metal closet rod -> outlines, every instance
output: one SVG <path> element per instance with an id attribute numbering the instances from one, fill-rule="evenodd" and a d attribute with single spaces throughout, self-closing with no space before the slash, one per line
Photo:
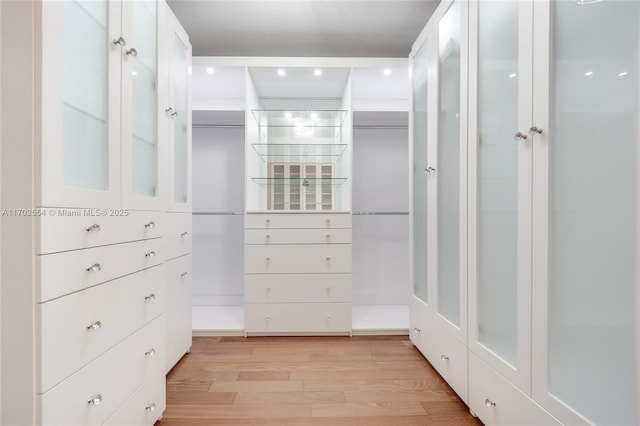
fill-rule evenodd
<path id="1" fill-rule="evenodd" d="M 243 216 L 245 212 L 231 212 L 211 211 L 206 211 L 202 212 L 192 212 L 192 215 L 200 215 L 207 216 L 212 215 L 210 216 L 219 215 L 226 215 L 239 216 Z"/>
<path id="2" fill-rule="evenodd" d="M 408 215 L 409 213 L 410 212 L 390 211 L 376 211 L 374 212 L 352 212 L 352 215 L 356 216 L 357 215 Z"/>
<path id="3" fill-rule="evenodd" d="M 246 126 L 243 124 L 192 124 L 192 128 L 243 128 Z"/>
<path id="4" fill-rule="evenodd" d="M 408 125 L 377 125 L 373 124 L 371 125 L 353 125 L 353 129 L 372 129 L 376 130 L 380 129 L 385 130 L 404 130 L 408 129 Z M 199 124 L 195 123 L 197 124 L 192 124 L 192 128 L 243 128 L 246 126 L 243 124 Z"/>

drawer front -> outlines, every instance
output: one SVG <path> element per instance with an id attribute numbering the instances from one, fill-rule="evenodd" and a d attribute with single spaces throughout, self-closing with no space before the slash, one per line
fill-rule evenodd
<path id="1" fill-rule="evenodd" d="M 161 316 L 105 353 L 73 375 L 44 394 L 37 396 L 43 425 L 95 425 L 104 423 L 152 374 L 161 369 L 165 359 L 164 344 L 164 316 Z M 99 404 L 87 403 L 93 398 L 98 398 L 98 394 L 102 397 Z"/>
<path id="2" fill-rule="evenodd" d="M 131 425 L 142 426 L 152 426 L 155 422 L 161 418 L 166 406 L 165 374 L 163 367 L 151 376 L 107 421 L 104 425 L 115 426 Z"/>
<path id="3" fill-rule="evenodd" d="M 266 333 L 301 333 L 305 332 L 314 333 L 351 332 L 351 315 L 352 307 L 350 303 L 303 303 L 301 304 L 245 304 L 245 332 Z"/>
<path id="4" fill-rule="evenodd" d="M 55 211 L 61 214 L 42 216 L 37 218 L 35 224 L 39 240 L 36 245 L 36 253 L 43 254 L 80 249 L 105 245 L 162 237 L 165 232 L 165 213 L 153 211 L 123 211 L 129 215 L 125 216 L 106 215 L 108 216 L 93 215 L 96 211 L 92 209 L 44 209 L 48 211 Z M 115 210 L 107 213 L 117 214 L 123 210 Z M 69 214 L 63 216 L 62 211 Z"/>
<path id="5" fill-rule="evenodd" d="M 486 425 L 530 425 L 534 426 L 549 425 L 560 425 L 560 423 L 546 411 L 496 372 L 472 352 L 469 352 L 469 407 L 482 421 Z"/>
<path id="6" fill-rule="evenodd" d="M 352 228 L 351 213 L 316 214 L 312 214 L 296 212 L 297 213 L 249 213 L 245 215 L 245 228 L 250 229 L 273 229 L 282 228 L 286 229 L 315 228 L 320 229 L 343 228 Z"/>
<path id="7" fill-rule="evenodd" d="M 166 309 L 166 330 L 167 354 L 166 371 L 170 370 L 190 348 L 192 344 L 192 302 L 191 281 L 192 261 L 191 254 L 171 260 L 165 263 L 167 272 L 166 277 L 167 288 Z"/>
<path id="8" fill-rule="evenodd" d="M 324 303 L 351 302 L 352 298 L 351 274 L 247 274 L 245 278 L 244 297 L 246 303 L 291 303 L 314 302 Z"/>
<path id="9" fill-rule="evenodd" d="M 341 244 L 327 245 L 245 245 L 245 273 L 351 273 L 351 244 Z"/>
<path id="10" fill-rule="evenodd" d="M 41 322 L 41 381 L 39 389 L 41 393 L 49 389 L 134 332 L 142 326 L 163 313 L 165 308 L 165 289 L 162 282 L 165 278 L 165 265 L 160 265 L 155 267 L 39 305 Z"/>
<path id="11" fill-rule="evenodd" d="M 156 239 L 115 245 L 37 256 L 36 261 L 36 269 L 40 284 L 39 302 L 42 302 L 99 284 L 162 263 L 164 244 L 162 237 Z"/>
<path id="12" fill-rule="evenodd" d="M 468 404 L 468 349 L 430 318 L 425 321 L 433 323 L 426 326 L 427 333 L 422 332 L 426 345 L 426 355 L 428 360 L 438 372 L 456 392 L 464 402 Z"/>
<path id="13" fill-rule="evenodd" d="M 410 328 L 409 336 L 411 341 L 422 354 L 427 358 L 427 350 L 431 344 L 428 340 L 428 336 L 433 336 L 435 333 L 436 324 L 426 312 L 416 306 L 413 302 L 410 307 Z"/>
<path id="14" fill-rule="evenodd" d="M 172 259 L 192 252 L 192 213 L 167 213 L 166 215 L 168 228 L 166 236 L 167 252 L 166 259 Z"/>
<path id="15" fill-rule="evenodd" d="M 245 231 L 245 244 L 351 244 L 351 229 L 273 229 L 269 230 L 257 229 L 249 229 Z"/>

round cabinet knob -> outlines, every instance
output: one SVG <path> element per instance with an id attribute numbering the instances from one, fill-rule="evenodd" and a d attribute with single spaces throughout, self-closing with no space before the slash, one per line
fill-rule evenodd
<path id="1" fill-rule="evenodd" d="M 156 354 L 156 353 L 155 349 L 152 348 L 150 349 L 145 352 L 145 356 L 152 357 Z"/>
<path id="2" fill-rule="evenodd" d="M 96 321 L 92 323 L 91 323 L 86 326 L 86 329 L 90 331 L 97 331 L 101 329 L 102 328 L 102 324 L 100 321 Z"/>
<path id="3" fill-rule="evenodd" d="M 102 395 L 98 394 L 91 396 L 87 401 L 88 404 L 91 405 L 99 405 L 102 401 Z"/>
<path id="4" fill-rule="evenodd" d="M 419 334 L 421 334 L 421 330 L 418 328 L 414 328 L 414 333 Z"/>
<path id="5" fill-rule="evenodd" d="M 326 287 L 327 294 L 328 293 L 330 293 L 331 289 L 331 287 Z"/>
<path id="6" fill-rule="evenodd" d="M 517 132 L 516 134 L 515 132 L 514 139 L 517 141 L 523 140 L 523 141 L 527 139 L 527 135 L 522 133 L 523 132 Z"/>
<path id="7" fill-rule="evenodd" d="M 330 239 L 331 234 L 330 236 L 330 234 L 326 234 L 326 238 L 329 239 Z"/>
<path id="8" fill-rule="evenodd" d="M 86 271 L 88 272 L 92 272 L 96 273 L 101 271 L 101 265 L 100 263 L 96 263 L 92 265 L 86 267 Z"/>
<path id="9" fill-rule="evenodd" d="M 327 225 L 330 225 L 330 219 L 326 219 L 325 221 Z"/>
<path id="10" fill-rule="evenodd" d="M 266 224 L 269 224 L 270 223 L 270 219 L 265 219 Z"/>
<path id="11" fill-rule="evenodd" d="M 326 321 L 331 321 L 331 317 L 330 316 L 326 316 Z"/>
<path id="12" fill-rule="evenodd" d="M 154 403 L 152 403 L 148 405 L 145 407 L 146 412 L 147 411 L 155 411 L 156 407 L 156 404 Z"/>
<path id="13" fill-rule="evenodd" d="M 268 241 L 271 237 L 271 235 L 269 234 L 268 235 L 267 233 L 266 238 Z"/>
<path id="14" fill-rule="evenodd" d="M 267 287 L 265 290 L 268 295 L 271 291 L 271 288 Z"/>
<path id="15" fill-rule="evenodd" d="M 126 45 L 126 41 L 122 36 L 118 37 L 120 38 L 114 39 L 112 41 L 114 45 L 118 45 L 121 47 L 127 46 Z"/>
<path id="16" fill-rule="evenodd" d="M 145 253 L 145 257 L 150 258 L 152 258 L 156 256 L 156 255 L 155 251 L 152 251 Z"/>
<path id="17" fill-rule="evenodd" d="M 485 405 L 488 407 L 492 408 L 496 406 L 496 404 L 493 400 L 487 399 L 485 399 Z"/>
<path id="18" fill-rule="evenodd" d="M 155 294 L 152 293 L 144 297 L 145 301 L 148 301 L 155 300 L 156 297 Z"/>
<path id="19" fill-rule="evenodd" d="M 178 116 L 179 113 L 177 113 L 179 112 L 174 110 L 171 114 L 172 117 L 174 117 Z"/>
<path id="20" fill-rule="evenodd" d="M 186 231 L 182 233 L 181 232 L 181 237 L 185 237 L 189 235 L 187 231 Z"/>
<path id="21" fill-rule="evenodd" d="M 529 134 L 533 136 L 533 135 L 540 134 L 544 131 L 543 130 L 542 128 L 535 127 L 537 126 L 532 126 L 529 130 Z"/>
<path id="22" fill-rule="evenodd" d="M 134 48 L 132 48 L 125 51 L 126 54 L 132 56 L 132 57 L 136 57 L 138 54 L 137 50 Z"/>
<path id="23" fill-rule="evenodd" d="M 326 261 L 329 262 L 330 262 L 331 258 L 330 257 L 326 257 Z"/>
<path id="24" fill-rule="evenodd" d="M 155 222 L 153 221 L 151 221 L 147 223 L 143 226 L 147 229 L 153 229 L 155 226 Z"/>
<path id="25" fill-rule="evenodd" d="M 96 233 L 100 232 L 101 228 L 101 226 L 100 225 L 96 223 L 86 227 L 85 230 L 88 232 L 92 232 Z"/>
<path id="26" fill-rule="evenodd" d="M 172 107 L 169 107 L 165 109 L 165 112 L 170 115 L 172 115 L 172 114 L 174 111 Z"/>
<path id="27" fill-rule="evenodd" d="M 267 261 L 265 262 L 270 262 L 271 258 L 269 257 L 268 256 L 265 260 Z"/>
<path id="28" fill-rule="evenodd" d="M 434 173 L 437 170 L 434 167 L 430 166 L 425 169 L 425 173 L 430 174 Z"/>
<path id="29" fill-rule="evenodd" d="M 441 360 L 444 362 L 449 361 L 449 357 L 443 354 L 441 356 Z"/>
<path id="30" fill-rule="evenodd" d="M 272 317 L 268 316 L 265 318 L 266 322 L 270 322 L 271 318 Z"/>
<path id="31" fill-rule="evenodd" d="M 188 276 L 188 272 L 184 271 L 186 272 L 184 272 L 180 274 L 181 278 L 186 278 L 184 277 Z"/>

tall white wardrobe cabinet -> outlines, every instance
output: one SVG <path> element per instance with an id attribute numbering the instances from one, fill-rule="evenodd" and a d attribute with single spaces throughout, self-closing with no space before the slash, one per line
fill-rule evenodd
<path id="1" fill-rule="evenodd" d="M 638 218 L 640 3 L 621 1 L 443 1 L 415 45 L 411 56 L 413 73 L 412 143 L 413 179 L 412 235 L 414 296 L 411 308 L 411 339 L 484 424 L 577 424 L 638 425 Z"/>
<path id="2" fill-rule="evenodd" d="M 1 340 L 2 424 L 28 425 L 152 424 L 161 417 L 165 407 L 165 373 L 190 346 L 190 323 L 183 319 L 190 311 L 179 302 L 189 297 L 190 165 L 190 124 L 188 72 L 190 53 L 189 42 L 164 1 L 70 0 L 62 1 L 13 1 L 1 3 L 2 61 L 2 236 Z"/>

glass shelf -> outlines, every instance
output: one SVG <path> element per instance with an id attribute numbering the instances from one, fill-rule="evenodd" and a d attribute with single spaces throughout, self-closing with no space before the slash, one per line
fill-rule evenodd
<path id="1" fill-rule="evenodd" d="M 271 186 L 275 185 L 296 186 L 314 187 L 319 184 L 324 185 L 340 186 L 347 181 L 347 178 L 279 178 L 257 177 L 252 178 L 252 180 L 262 186 Z"/>
<path id="2" fill-rule="evenodd" d="M 252 113 L 257 123 L 261 127 L 334 127 L 341 127 L 343 122 L 347 115 L 348 110 L 284 110 L 262 109 L 253 109 Z"/>
<path id="3" fill-rule="evenodd" d="M 347 144 L 278 144 L 256 143 L 251 145 L 265 163 L 267 160 L 275 162 L 290 163 L 335 163 L 339 160 L 346 149 Z"/>

